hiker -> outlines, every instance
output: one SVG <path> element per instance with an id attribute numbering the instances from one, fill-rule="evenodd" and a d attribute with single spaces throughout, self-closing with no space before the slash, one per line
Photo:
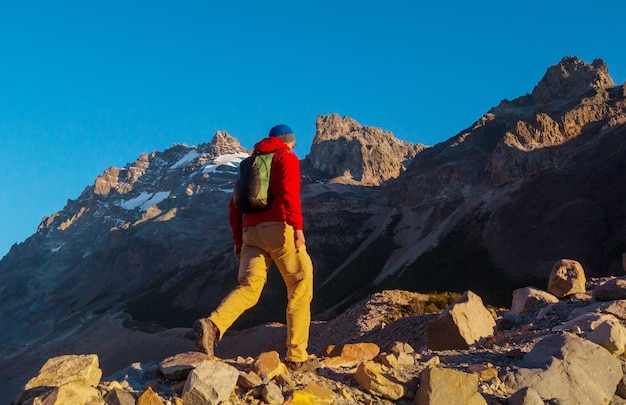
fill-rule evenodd
<path id="1" fill-rule="evenodd" d="M 267 272 L 272 262 L 276 264 L 286 285 L 288 302 L 286 311 L 287 327 L 287 348 L 285 363 L 291 370 L 306 371 L 310 318 L 310 306 L 313 290 L 313 264 L 306 250 L 300 196 L 300 161 L 292 150 L 296 143 L 293 131 L 285 124 L 272 127 L 268 135 L 254 146 L 254 153 L 274 153 L 271 165 L 269 190 L 273 198 L 271 205 L 267 210 L 257 213 L 244 214 L 236 207 L 232 195 L 229 204 L 230 224 L 234 245 L 234 253 L 239 262 L 238 278 L 239 284 L 221 303 L 209 317 L 197 320 L 194 324 L 196 339 L 196 350 L 213 357 L 215 344 L 242 313 L 257 303 L 267 278 Z"/>

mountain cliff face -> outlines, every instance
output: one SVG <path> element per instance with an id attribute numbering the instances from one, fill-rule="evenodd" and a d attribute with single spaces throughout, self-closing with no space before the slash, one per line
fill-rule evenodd
<path id="1" fill-rule="evenodd" d="M 614 84 L 602 60 L 588 64 L 568 56 L 550 68 L 532 92 L 512 101 L 504 100 L 469 127 L 446 141 L 430 147 L 403 142 L 382 129 L 363 126 L 350 118 L 333 115 L 318 117 L 316 134 L 309 154 L 302 162 L 305 230 L 316 273 L 313 309 L 316 317 L 329 317 L 372 292 L 395 287 L 423 292 L 472 289 L 489 303 L 507 305 L 513 289 L 539 281 L 543 286 L 554 262 L 562 258 L 577 259 L 591 276 L 621 273 L 622 252 L 626 252 L 626 142 L 626 88 Z M 188 327 L 196 317 L 208 314 L 237 282 L 226 207 L 239 162 L 250 152 L 225 132 L 217 132 L 211 142 L 194 147 L 176 145 L 164 151 L 145 154 L 123 168 L 109 168 L 75 200 L 69 200 L 64 210 L 43 219 L 36 233 L 8 253 L 0 262 L 0 320 L 4 341 L 0 355 L 0 373 L 15 375 L 8 383 L 16 391 L 45 359 L 72 349 L 78 340 L 90 342 L 90 335 L 106 330 L 111 343 L 133 331 L 156 333 L 167 328 Z M 284 319 L 285 291 L 277 272 L 271 272 L 260 304 L 248 313 L 234 327 Z M 145 347 L 119 347 L 100 360 L 106 374 L 139 360 Z M 19 358 L 24 370 L 14 370 L 15 360 Z"/>
<path id="2" fill-rule="evenodd" d="M 329 183 L 336 183 L 377 186 L 390 179 L 397 178 L 400 174 L 418 153 L 427 147 L 425 145 L 413 144 L 395 138 L 391 132 L 374 127 L 362 126 L 354 120 L 347 117 L 340 117 L 336 113 L 325 116 L 318 116 L 316 123 L 316 134 L 306 161 L 321 179 Z"/>

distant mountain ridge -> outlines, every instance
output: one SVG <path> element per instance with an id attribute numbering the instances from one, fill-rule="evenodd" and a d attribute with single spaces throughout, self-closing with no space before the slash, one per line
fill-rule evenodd
<path id="1" fill-rule="evenodd" d="M 569 258 L 579 261 L 591 276 L 622 273 L 622 253 L 626 251 L 626 142 L 626 87 L 614 83 L 601 59 L 588 64 L 575 57 L 566 57 L 550 68 L 531 93 L 499 104 L 466 129 L 442 143 L 428 147 L 398 140 L 387 130 L 362 126 L 352 119 L 334 114 L 318 117 L 316 133 L 309 153 L 302 161 L 305 231 L 316 274 L 314 312 L 317 317 L 330 317 L 370 293 L 391 287 L 419 291 L 473 290 L 494 305 L 510 299 L 512 289 L 545 279 L 556 259 Z M 62 210 L 43 219 L 36 233 L 13 248 L 0 262 L 0 323 L 5 341 L 0 351 L 0 369 L 6 373 L 19 357 L 24 364 L 24 374 L 14 373 L 17 386 L 22 375 L 32 375 L 38 361 L 65 350 L 105 321 L 112 340 L 133 331 L 153 332 L 179 326 L 189 326 L 195 317 L 208 314 L 236 283 L 226 206 L 238 162 L 250 152 L 226 132 L 218 131 L 211 142 L 194 147 L 178 144 L 162 152 L 145 153 L 124 168 L 109 168 Z M 275 273 L 271 273 L 260 305 L 245 315 L 236 327 L 283 319 L 284 288 Z M 128 364 L 128 349 L 118 348 L 102 360 L 104 368 L 118 369 Z"/>

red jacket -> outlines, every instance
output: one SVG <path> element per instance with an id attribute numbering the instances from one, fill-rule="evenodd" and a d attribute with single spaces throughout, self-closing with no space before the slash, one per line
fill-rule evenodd
<path id="1" fill-rule="evenodd" d="M 273 196 L 273 202 L 268 210 L 253 214 L 243 214 L 234 206 L 232 195 L 229 204 L 229 214 L 232 236 L 235 244 L 242 244 L 242 232 L 245 227 L 256 225 L 265 222 L 286 222 L 297 230 L 303 230 L 303 219 L 301 207 L 300 192 L 301 177 L 300 172 L 300 161 L 293 151 L 278 137 L 268 137 L 255 144 L 254 151 L 264 153 L 274 152 L 270 175 L 270 190 Z"/>

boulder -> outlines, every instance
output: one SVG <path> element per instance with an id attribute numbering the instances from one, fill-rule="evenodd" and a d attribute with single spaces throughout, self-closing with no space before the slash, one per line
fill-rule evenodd
<path id="1" fill-rule="evenodd" d="M 136 402 L 136 405 L 163 405 L 163 403 L 159 397 L 157 393 L 155 393 L 151 387 L 148 387 L 139 397 Z"/>
<path id="2" fill-rule="evenodd" d="M 242 372 L 239 377 L 238 382 L 238 386 L 248 389 L 252 389 L 263 385 L 263 381 L 261 377 L 253 371 L 248 372 Z"/>
<path id="3" fill-rule="evenodd" d="M 159 365 L 159 369 L 165 377 L 171 380 L 185 380 L 191 370 L 198 366 L 203 361 L 210 360 L 209 356 L 204 353 L 193 351 L 174 355 L 163 360 Z"/>
<path id="4" fill-rule="evenodd" d="M 402 353 L 411 354 L 415 353 L 415 351 L 413 347 L 409 344 L 405 342 L 404 342 L 394 341 L 390 347 L 389 346 L 388 352 L 394 354 L 398 354 Z"/>
<path id="5" fill-rule="evenodd" d="M 265 402 L 270 405 L 282 405 L 285 401 L 282 391 L 278 385 L 273 382 L 271 382 L 263 387 L 262 392 L 262 397 Z"/>
<path id="6" fill-rule="evenodd" d="M 433 350 L 463 349 L 468 349 L 470 345 L 480 341 L 489 336 L 493 335 L 496 324 L 494 319 L 490 312 L 484 306 L 481 298 L 477 295 L 470 291 L 466 291 L 461 297 L 435 318 L 428 323 L 427 328 L 427 337 L 428 347 Z"/>
<path id="7" fill-rule="evenodd" d="M 354 377 L 358 384 L 367 392 L 376 396 L 391 400 L 396 400 L 400 398 L 404 395 L 404 389 L 403 385 L 393 381 L 384 374 L 380 364 L 370 361 L 360 364 L 356 372 Z"/>
<path id="8" fill-rule="evenodd" d="M 601 301 L 605 301 L 618 300 L 626 299 L 626 279 L 622 277 L 609 280 L 595 287 L 592 291 L 592 297 L 597 300 Z"/>
<path id="9" fill-rule="evenodd" d="M 478 387 L 478 377 L 479 376 L 452 369 L 434 367 L 432 368 L 427 368 L 420 374 L 420 384 L 413 402 L 417 405 L 446 405 L 455 404 L 478 405 L 488 405 L 483 396 L 477 391 Z"/>
<path id="10" fill-rule="evenodd" d="M 131 394 L 120 388 L 117 387 L 110 390 L 104 397 L 104 399 L 107 405 L 135 405 L 135 398 Z"/>
<path id="11" fill-rule="evenodd" d="M 613 315 L 609 314 L 594 312 L 586 312 L 562 324 L 552 328 L 553 331 L 590 332 L 596 329 L 601 324 L 604 322 L 620 322 Z"/>
<path id="12" fill-rule="evenodd" d="M 513 293 L 513 297 L 510 312 L 517 315 L 529 312 L 532 312 L 546 305 L 553 303 L 556 303 L 560 300 L 555 296 L 547 292 L 531 287 L 523 287 L 525 288 L 516 289 Z"/>
<path id="13" fill-rule="evenodd" d="M 29 403 L 47 405 L 71 405 L 75 404 L 106 405 L 104 399 L 100 396 L 100 392 L 92 386 L 79 382 L 73 381 L 62 385 L 54 387 L 43 395 L 35 398 Z"/>
<path id="14" fill-rule="evenodd" d="M 234 367 L 220 361 L 206 360 L 199 364 L 194 370 L 189 373 L 183 389 L 183 403 L 186 405 L 216 405 L 228 399 L 236 385 L 239 375 L 239 371 Z"/>
<path id="15" fill-rule="evenodd" d="M 327 355 L 330 357 L 340 357 L 364 361 L 372 360 L 374 358 L 379 354 L 380 348 L 377 344 L 373 343 L 364 342 L 362 343 L 345 344 L 336 346 L 335 345 L 329 346 L 326 350 Z"/>
<path id="16" fill-rule="evenodd" d="M 509 405 L 544 405 L 545 403 L 539 394 L 534 388 L 526 387 L 519 390 L 512 395 L 509 399 L 507 403 Z"/>
<path id="17" fill-rule="evenodd" d="M 319 405 L 330 405 L 334 401 L 336 394 L 332 391 L 313 382 L 307 385 L 303 390 L 299 390 L 294 392 L 292 397 L 285 402 L 285 405 L 314 404 Z"/>
<path id="18" fill-rule="evenodd" d="M 27 382 L 22 392 L 14 402 L 18 404 L 33 398 L 41 398 L 45 395 L 49 394 L 51 390 L 62 396 L 70 390 L 76 389 L 80 386 L 90 387 L 94 387 L 98 385 L 102 375 L 102 371 L 99 367 L 99 363 L 98 356 L 94 354 L 88 355 L 68 355 L 60 356 L 48 359 L 44 365 L 40 369 L 38 374 Z M 77 385 L 71 385 L 62 389 L 60 393 L 55 389 L 70 383 L 77 383 Z"/>
<path id="19" fill-rule="evenodd" d="M 570 333 L 566 333 L 548 336 L 539 341 L 527 355 L 520 361 L 518 369 L 506 373 L 503 380 L 507 386 L 515 390 L 530 387 L 536 390 L 543 399 L 558 399 L 563 403 L 585 405 L 605 405 L 609 403 L 623 374 L 620 360 L 599 345 Z"/>
<path id="20" fill-rule="evenodd" d="M 359 343 L 339 345 L 338 346 L 332 345 L 326 348 L 325 352 L 328 357 L 321 361 L 321 366 L 328 368 L 354 367 L 360 364 L 360 363 L 374 359 L 380 352 L 380 347 L 374 343 L 362 342 L 364 343 Z"/>
<path id="21" fill-rule="evenodd" d="M 467 368 L 468 371 L 472 373 L 477 375 L 481 381 L 489 381 L 493 379 L 498 377 L 498 369 L 491 364 L 470 364 Z"/>
<path id="22" fill-rule="evenodd" d="M 275 351 L 261 353 L 254 362 L 254 370 L 262 379 L 264 383 L 268 382 L 278 375 L 285 373 L 288 371 L 284 363 L 281 362 L 280 358 L 279 353 Z"/>
<path id="23" fill-rule="evenodd" d="M 99 367 L 98 355 L 93 354 L 88 355 L 66 355 L 48 359 L 39 371 L 38 375 L 31 379 L 25 386 L 25 390 L 43 386 L 56 387 L 72 382 L 77 382 L 89 386 L 97 386 L 102 376 L 102 371 Z"/>
<path id="24" fill-rule="evenodd" d="M 569 259 L 562 259 L 553 266 L 549 279 L 547 291 L 558 298 L 563 298 L 569 295 L 582 293 L 586 293 L 586 279 L 583 267 L 579 262 Z"/>
<path id="25" fill-rule="evenodd" d="M 597 327 L 586 335 L 589 340 L 605 348 L 612 354 L 616 356 L 622 355 L 624 353 L 626 345 L 626 328 L 615 318 L 613 319 L 608 319 L 599 324 Z"/>

